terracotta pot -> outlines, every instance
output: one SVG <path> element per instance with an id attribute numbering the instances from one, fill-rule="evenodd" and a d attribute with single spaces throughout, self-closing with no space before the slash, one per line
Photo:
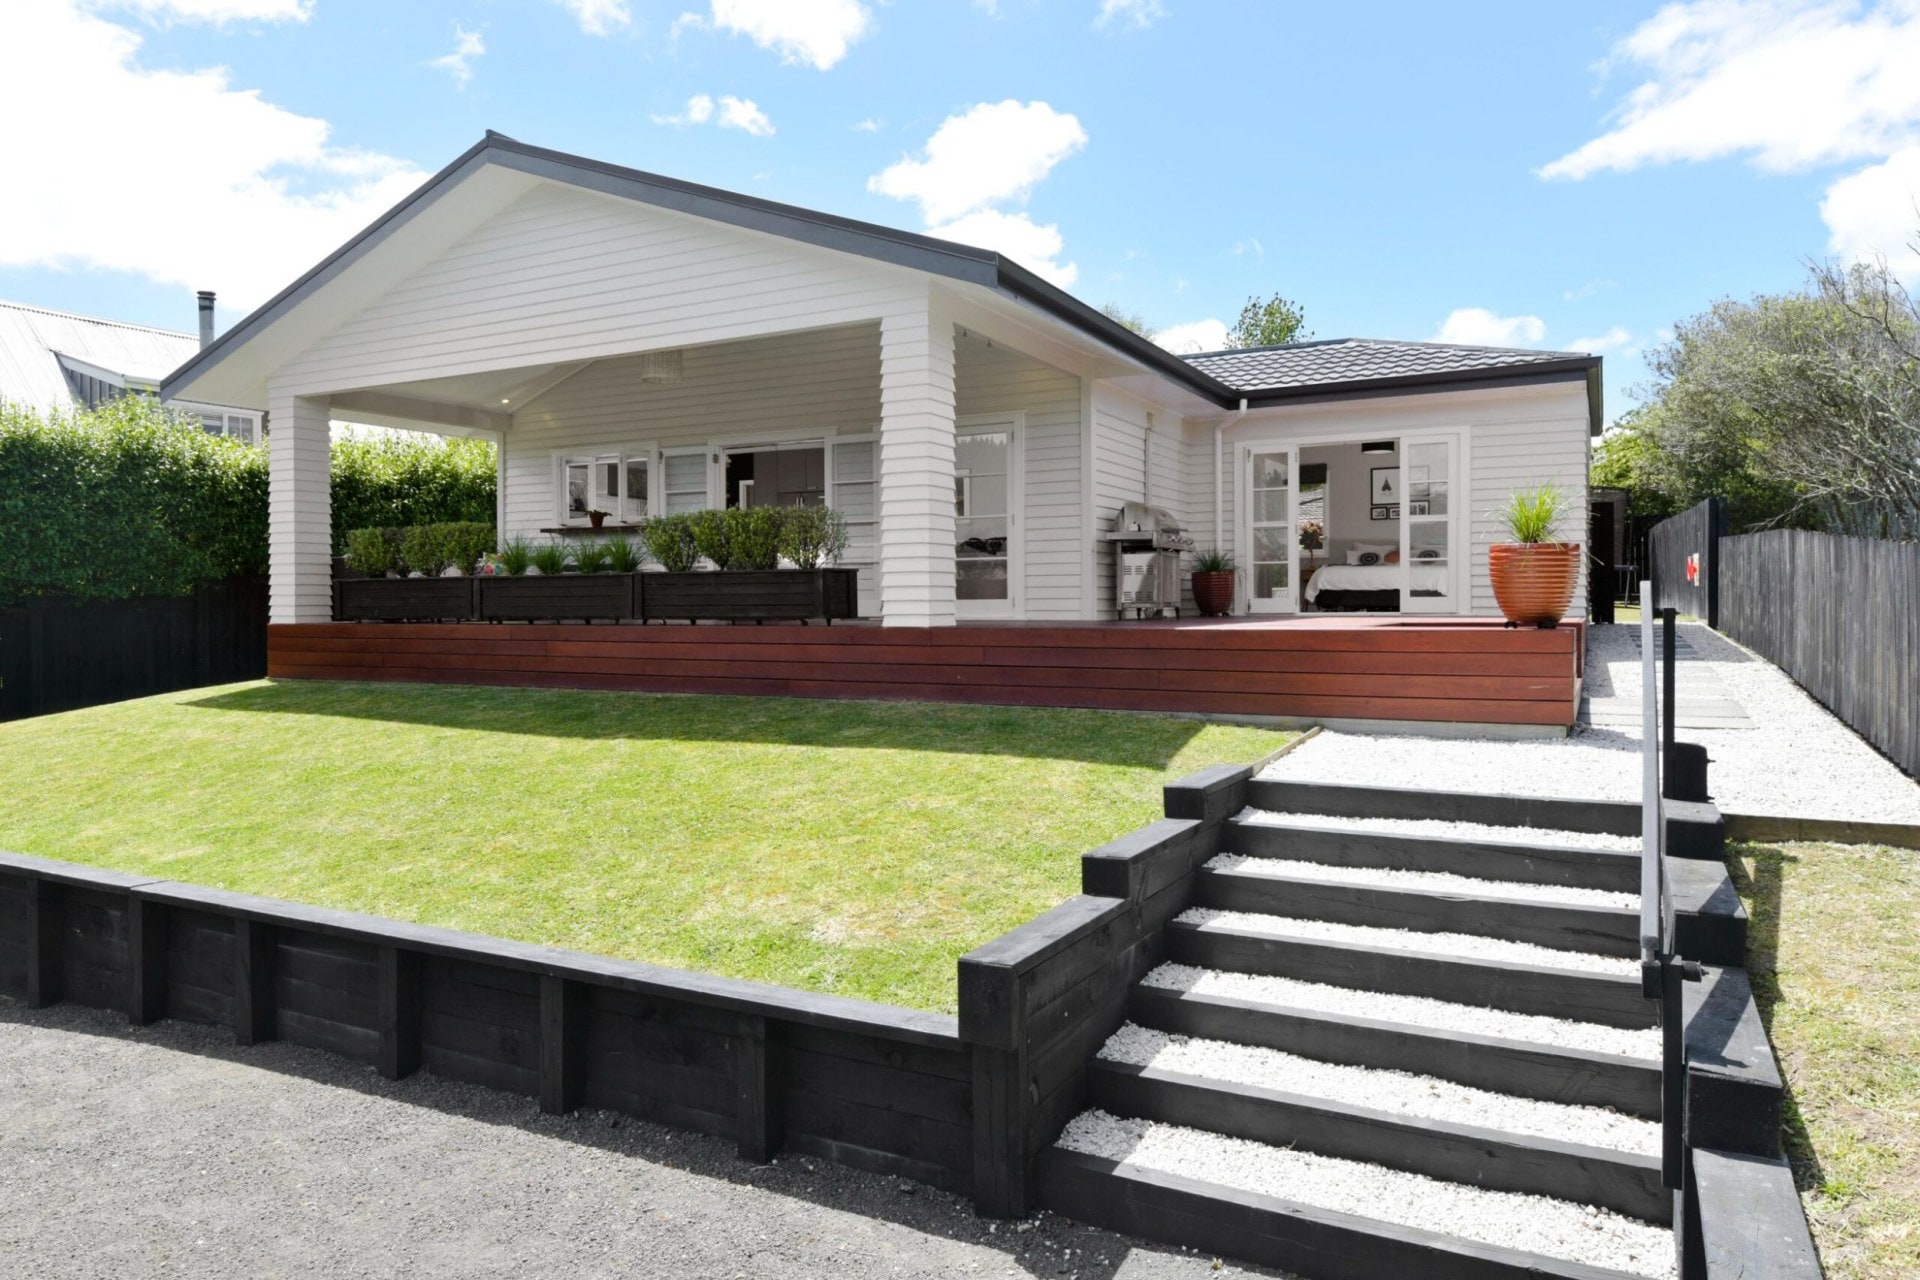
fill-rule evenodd
<path id="1" fill-rule="evenodd" d="M 1510 624 L 1555 628 L 1570 606 L 1577 579 L 1581 548 L 1571 543 L 1543 543 L 1535 544 L 1495 544 L 1489 548 L 1489 566 L 1492 588 L 1498 604 Z"/>
<path id="2" fill-rule="evenodd" d="M 1191 576 L 1192 592 L 1196 605 L 1202 614 L 1210 616 L 1225 616 L 1233 611 L 1235 574 L 1231 572 L 1194 572 Z"/>

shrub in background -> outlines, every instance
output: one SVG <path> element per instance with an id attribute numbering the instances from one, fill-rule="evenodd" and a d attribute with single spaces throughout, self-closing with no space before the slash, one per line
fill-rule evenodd
<path id="1" fill-rule="evenodd" d="M 775 569 L 778 564 L 786 519 L 792 508 L 758 507 L 730 509 L 724 513 L 727 526 L 726 547 L 728 558 L 720 567 L 732 571 L 759 571 Z"/>
<path id="2" fill-rule="evenodd" d="M 497 451 L 490 441 L 456 438 L 443 439 L 418 433 L 367 433 L 333 443 L 331 465 L 332 523 L 335 551 L 343 550 L 348 530 L 444 523 L 492 524 L 496 514 Z"/>
<path id="3" fill-rule="evenodd" d="M 825 506 L 803 506 L 785 509 L 779 553 L 800 569 L 812 569 L 836 563 L 846 549 L 848 538 L 847 526 L 843 513 Z"/>
<path id="4" fill-rule="evenodd" d="M 647 520 L 641 529 L 641 537 L 650 556 L 668 572 L 687 572 L 693 569 L 701 554 L 694 533 L 692 516 L 685 514 L 655 516 Z"/>
<path id="5" fill-rule="evenodd" d="M 354 571 L 370 577 L 383 577 L 395 569 L 397 562 L 393 540 L 388 536 L 398 531 L 381 529 L 355 529 L 347 534 L 344 558 L 347 566 Z"/>
<path id="6" fill-rule="evenodd" d="M 719 569 L 725 569 L 732 558 L 728 543 L 731 527 L 727 511 L 709 509 L 688 515 L 694 543 L 699 554 Z"/>
<path id="7" fill-rule="evenodd" d="M 427 577 L 439 577 L 453 564 L 453 558 L 441 526 L 431 525 L 416 525 L 403 530 L 401 541 L 401 556 L 411 569 Z"/>
<path id="8" fill-rule="evenodd" d="M 187 595 L 197 583 L 265 572 L 267 543 L 267 460 L 263 449 L 206 433 L 196 420 L 180 418 L 145 396 L 126 396 L 92 411 L 43 416 L 20 406 L 0 404 L 0 606 L 44 595 L 90 600 Z"/>
<path id="9" fill-rule="evenodd" d="M 443 548 L 455 568 L 464 575 L 473 573 L 480 559 L 494 549 L 495 529 L 490 522 L 452 522 L 430 527 L 438 528 Z"/>

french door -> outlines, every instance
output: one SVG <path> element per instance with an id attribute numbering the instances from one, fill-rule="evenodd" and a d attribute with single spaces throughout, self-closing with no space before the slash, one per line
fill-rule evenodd
<path id="1" fill-rule="evenodd" d="M 1251 613 L 1290 613 L 1298 611 L 1296 502 L 1299 463 L 1297 450 L 1287 446 L 1247 445 L 1243 454 L 1243 505 L 1246 533 L 1241 577 Z"/>
<path id="2" fill-rule="evenodd" d="M 956 424 L 955 514 L 955 582 L 957 614 L 964 618 L 1012 618 L 1020 606 L 1021 552 L 1017 515 L 1021 509 L 1020 418 L 1014 417 L 964 419 Z"/>
<path id="3" fill-rule="evenodd" d="M 1461 535 L 1460 439 L 1456 434 L 1408 436 L 1401 438 L 1401 561 L 1403 566 L 1402 613 L 1455 613 L 1462 610 L 1461 569 L 1465 561 Z"/>

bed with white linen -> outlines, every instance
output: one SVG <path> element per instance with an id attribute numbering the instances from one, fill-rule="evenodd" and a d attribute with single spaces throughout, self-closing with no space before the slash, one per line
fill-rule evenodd
<path id="1" fill-rule="evenodd" d="M 1323 593 L 1337 593 L 1338 603 L 1332 598 L 1326 601 L 1326 607 L 1397 608 L 1397 600 L 1387 603 L 1382 596 L 1367 603 L 1354 602 L 1350 597 L 1361 594 L 1377 598 L 1381 592 L 1397 594 L 1402 584 L 1402 568 L 1409 571 L 1408 585 L 1413 595 L 1435 596 L 1444 594 L 1448 586 L 1446 565 L 1414 562 L 1411 566 L 1384 563 L 1368 565 L 1330 563 L 1319 567 L 1312 573 L 1303 596 L 1308 603 L 1318 602 Z"/>

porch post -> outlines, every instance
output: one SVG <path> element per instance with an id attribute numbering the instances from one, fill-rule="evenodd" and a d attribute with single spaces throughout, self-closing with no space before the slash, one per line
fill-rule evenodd
<path id="1" fill-rule="evenodd" d="M 329 405 L 327 399 L 274 395 L 270 395 L 269 440 L 269 623 L 327 622 L 332 618 Z"/>
<path id="2" fill-rule="evenodd" d="M 955 417 L 954 326 L 932 297 L 924 309 L 883 317 L 881 324 L 881 398 L 879 514 L 880 591 L 884 626 L 946 626 L 955 624 Z"/>

